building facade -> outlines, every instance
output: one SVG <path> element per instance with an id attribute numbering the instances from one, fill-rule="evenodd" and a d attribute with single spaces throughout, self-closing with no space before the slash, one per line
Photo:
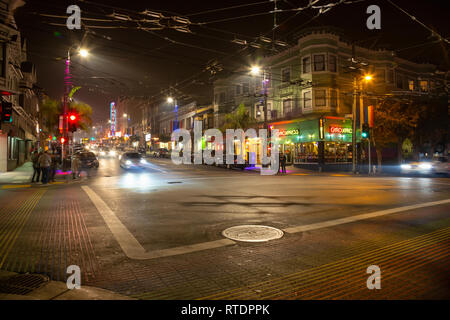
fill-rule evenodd
<path id="1" fill-rule="evenodd" d="M 6 1 L 4 0 L 0 2 L 0 85 L 1 101 L 12 103 L 13 109 L 11 122 L 1 122 L 0 145 L 0 172 L 12 170 L 30 159 L 31 151 L 39 145 L 39 91 L 36 87 L 36 71 L 34 65 L 27 59 L 26 46 L 26 42 L 23 40 L 14 20 L 13 12 L 18 1 Z"/>

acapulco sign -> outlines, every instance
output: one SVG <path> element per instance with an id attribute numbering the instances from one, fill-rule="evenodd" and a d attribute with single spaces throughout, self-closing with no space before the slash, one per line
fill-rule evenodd
<path id="1" fill-rule="evenodd" d="M 342 134 L 350 134 L 352 133 L 352 129 L 350 128 L 344 128 L 336 126 L 333 126 L 329 127 L 329 133 L 331 134 L 335 133 Z"/>

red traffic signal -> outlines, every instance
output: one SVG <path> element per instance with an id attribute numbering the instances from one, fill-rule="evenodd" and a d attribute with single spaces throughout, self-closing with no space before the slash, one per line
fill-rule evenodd
<path id="1" fill-rule="evenodd" d="M 76 121 L 77 120 L 77 116 L 74 114 L 70 114 L 69 116 L 69 120 L 72 121 Z"/>

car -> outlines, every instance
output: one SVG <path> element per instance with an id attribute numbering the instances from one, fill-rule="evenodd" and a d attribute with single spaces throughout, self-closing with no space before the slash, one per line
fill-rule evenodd
<path id="1" fill-rule="evenodd" d="M 450 170 L 450 167 L 448 162 L 448 158 L 444 156 L 434 157 L 430 160 L 418 161 L 412 161 L 401 165 L 401 173 L 404 174 L 449 174 Z"/>
<path id="2" fill-rule="evenodd" d="M 101 149 L 100 148 L 99 153 L 98 151 L 99 157 L 108 158 L 113 158 L 117 156 L 118 152 L 116 150 L 105 147 Z"/>
<path id="3" fill-rule="evenodd" d="M 124 152 L 120 158 L 120 167 L 121 167 L 125 169 L 137 169 L 144 168 L 146 167 L 148 163 L 140 153 L 136 152 Z"/>
<path id="4" fill-rule="evenodd" d="M 83 168 L 98 168 L 99 166 L 99 162 L 96 156 L 93 152 L 79 152 L 75 154 L 80 160 L 80 167 Z"/>
<path id="5" fill-rule="evenodd" d="M 170 153 L 168 149 L 164 148 L 159 148 L 153 152 L 153 156 L 155 157 L 162 158 L 168 158 L 170 157 Z"/>

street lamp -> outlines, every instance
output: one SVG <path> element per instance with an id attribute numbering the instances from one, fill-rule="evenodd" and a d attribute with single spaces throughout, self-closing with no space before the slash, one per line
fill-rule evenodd
<path id="1" fill-rule="evenodd" d="M 364 80 L 367 82 L 372 80 L 372 76 L 369 74 L 364 76 Z"/>
<path id="2" fill-rule="evenodd" d="M 122 117 L 127 118 L 127 114 L 126 113 L 122 115 L 124 116 Z"/>
<path id="3" fill-rule="evenodd" d="M 171 104 L 174 103 L 175 113 L 175 120 L 173 128 L 173 130 L 174 132 L 177 128 L 178 130 L 178 120 L 177 116 L 178 112 L 178 108 L 176 99 L 173 99 L 175 98 L 169 96 L 167 99 L 167 103 Z"/>
<path id="4" fill-rule="evenodd" d="M 89 51 L 85 49 L 81 49 L 80 48 L 79 53 L 82 57 L 87 57 L 89 55 Z"/>
<path id="5" fill-rule="evenodd" d="M 168 97 L 167 100 L 168 103 L 170 104 L 174 102 L 174 99 L 172 97 Z"/>
<path id="6" fill-rule="evenodd" d="M 264 123 L 263 125 L 264 129 L 267 129 L 267 86 L 266 71 L 260 67 L 256 65 L 255 65 L 251 67 L 250 74 L 253 76 L 260 76 L 262 72 L 264 94 L 263 92 L 264 100 L 263 108 L 264 116 Z"/>

